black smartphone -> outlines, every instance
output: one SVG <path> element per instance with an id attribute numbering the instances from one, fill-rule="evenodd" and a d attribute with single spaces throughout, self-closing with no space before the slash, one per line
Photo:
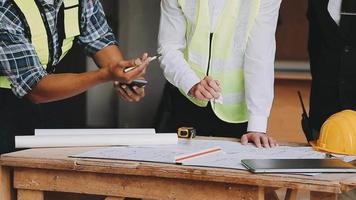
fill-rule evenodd
<path id="1" fill-rule="evenodd" d="M 130 87 L 131 87 L 131 88 L 135 86 L 140 87 L 141 87 L 145 86 L 148 82 L 148 81 L 141 79 L 136 79 L 134 80 L 129 84 L 126 85 Z"/>

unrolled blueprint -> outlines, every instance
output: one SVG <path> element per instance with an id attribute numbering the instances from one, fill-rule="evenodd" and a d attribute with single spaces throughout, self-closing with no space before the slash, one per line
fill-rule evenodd
<path id="1" fill-rule="evenodd" d="M 169 163 L 175 163 L 175 157 L 182 155 L 200 151 L 214 147 L 220 147 L 221 151 L 211 154 L 184 161 L 180 163 L 184 165 L 237 169 L 246 169 L 241 164 L 241 160 L 251 158 L 257 159 L 259 158 L 264 159 L 303 158 L 325 158 L 325 154 L 314 150 L 310 147 L 299 147 L 281 146 L 273 148 L 258 148 L 251 144 L 243 145 L 240 142 L 212 140 L 181 140 L 181 138 L 177 144 L 165 145 L 134 146 L 122 147 L 111 147 L 94 150 L 76 155 L 72 155 L 72 157 L 105 159 L 124 160 L 143 161 Z"/>

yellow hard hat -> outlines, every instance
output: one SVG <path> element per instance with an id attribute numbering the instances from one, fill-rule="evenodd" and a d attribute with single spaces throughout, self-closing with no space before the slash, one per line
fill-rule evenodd
<path id="1" fill-rule="evenodd" d="M 328 118 L 324 123 L 321 128 L 319 138 L 316 142 L 312 142 L 313 147 L 320 150 L 332 153 L 341 154 L 352 155 L 356 155 L 356 112 L 351 110 L 344 110 L 337 113 Z"/>

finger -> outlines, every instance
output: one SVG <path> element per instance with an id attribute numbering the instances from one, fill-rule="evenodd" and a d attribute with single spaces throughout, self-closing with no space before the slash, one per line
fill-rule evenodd
<path id="1" fill-rule="evenodd" d="M 200 100 L 207 101 L 208 101 L 210 100 L 206 98 L 201 92 L 202 91 L 196 90 L 194 93 L 194 97 Z"/>
<path id="2" fill-rule="evenodd" d="M 120 97 L 124 100 L 127 101 L 131 102 L 132 100 L 126 93 L 123 88 L 128 87 L 125 85 L 119 85 L 121 86 L 116 88 Z"/>
<path id="3" fill-rule="evenodd" d="M 149 64 L 150 63 L 150 59 L 146 59 L 142 61 L 141 60 L 141 64 L 137 66 L 137 69 L 140 69 L 144 72 Z"/>
<path id="4" fill-rule="evenodd" d="M 262 145 L 266 148 L 270 148 L 268 137 L 264 135 L 260 136 L 260 137 L 262 141 Z"/>
<path id="5" fill-rule="evenodd" d="M 139 58 L 137 58 L 134 60 L 135 66 L 137 66 L 142 65 L 143 61 Z"/>
<path id="6" fill-rule="evenodd" d="M 145 61 L 148 57 L 148 53 L 144 53 L 141 57 L 141 60 Z"/>
<path id="7" fill-rule="evenodd" d="M 241 144 L 244 145 L 248 144 L 248 138 L 247 134 L 244 134 L 241 138 Z"/>
<path id="8" fill-rule="evenodd" d="M 134 92 L 131 88 L 131 87 L 124 85 L 122 85 L 127 87 L 122 87 L 127 95 L 131 100 L 135 100 L 135 98 L 136 94 Z"/>
<path id="9" fill-rule="evenodd" d="M 276 147 L 276 142 L 272 137 L 268 137 L 269 143 L 272 148 L 275 147 Z"/>
<path id="10" fill-rule="evenodd" d="M 143 70 L 147 67 L 149 63 L 149 59 L 146 58 L 145 60 L 140 60 L 142 59 L 138 58 L 133 60 L 127 61 L 122 61 L 121 60 L 120 64 L 121 66 L 121 61 L 124 66 L 125 64 L 125 68 L 128 67 L 134 67 L 133 69 L 126 73 L 128 73 L 137 71 L 141 71 Z M 129 65 L 131 66 L 126 66 Z"/>
<path id="11" fill-rule="evenodd" d="M 144 97 L 145 96 L 145 92 L 144 87 L 140 87 L 134 86 L 133 89 L 136 94 L 136 96 L 139 98 L 136 99 L 137 101 Z"/>
<path id="12" fill-rule="evenodd" d="M 213 97 L 213 98 L 217 99 L 215 98 L 219 98 L 220 95 L 219 92 L 215 91 L 217 90 L 215 89 L 211 87 L 210 88 L 210 84 L 208 81 L 206 86 L 205 84 L 205 88 Z"/>
<path id="13" fill-rule="evenodd" d="M 140 96 L 141 94 L 137 94 L 135 90 L 138 90 L 138 87 L 136 86 L 132 86 L 134 87 L 127 87 L 125 90 L 126 93 L 132 101 L 138 102 L 141 98 L 141 96 Z"/>
<path id="14" fill-rule="evenodd" d="M 129 67 L 135 66 L 135 60 L 131 59 L 132 60 L 124 60 L 120 61 L 119 66 L 124 68 Z"/>
<path id="15" fill-rule="evenodd" d="M 131 81 L 140 77 L 143 77 L 145 74 L 145 69 L 147 66 L 144 61 L 144 63 L 143 64 L 139 66 L 128 72 L 124 75 L 126 79 L 126 83 L 130 83 Z"/>
<path id="16" fill-rule="evenodd" d="M 203 95 L 205 99 L 209 100 L 214 98 L 212 94 L 207 90 L 204 88 L 203 87 L 200 91 L 202 95 Z"/>
<path id="17" fill-rule="evenodd" d="M 208 80 L 208 77 L 207 77 L 203 80 L 202 80 L 200 85 L 204 87 L 205 91 L 206 91 L 210 94 L 206 94 L 210 96 L 205 96 L 210 99 L 217 98 L 219 97 L 219 94 L 215 92 L 215 90 L 214 89 L 210 87 L 208 82 L 212 80 Z"/>
<path id="18" fill-rule="evenodd" d="M 133 95 L 130 97 L 132 98 L 134 102 L 138 102 L 141 98 L 142 97 L 138 94 L 137 93 L 136 91 L 138 88 L 139 87 L 135 86 L 131 88 Z"/>
<path id="19" fill-rule="evenodd" d="M 220 92 L 220 88 L 219 84 L 217 80 L 213 80 L 212 77 L 207 76 L 205 79 L 210 87 L 212 87 L 216 92 Z"/>
<path id="20" fill-rule="evenodd" d="M 208 87 L 206 81 L 203 80 L 201 83 L 202 84 L 199 84 L 197 88 L 206 99 L 209 100 L 214 98 L 213 95 L 204 87 Z"/>
<path id="21" fill-rule="evenodd" d="M 208 81 L 209 86 L 214 89 L 215 92 L 220 93 L 221 91 L 221 89 L 217 82 L 218 81 L 212 80 L 210 81 Z"/>
<path id="22" fill-rule="evenodd" d="M 253 139 L 252 139 L 257 148 L 262 148 L 260 137 L 256 136 L 253 136 Z"/>

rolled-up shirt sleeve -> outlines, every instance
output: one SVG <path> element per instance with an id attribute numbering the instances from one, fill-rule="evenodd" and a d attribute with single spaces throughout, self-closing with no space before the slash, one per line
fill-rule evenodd
<path id="1" fill-rule="evenodd" d="M 185 36 L 186 28 L 186 20 L 176 0 L 161 0 L 161 16 L 158 40 L 158 52 L 163 55 L 160 60 L 161 66 L 163 70 L 165 76 L 168 81 L 177 87 L 181 89 L 187 94 L 192 87 L 196 84 L 200 82 L 199 78 L 191 68 L 185 59 L 182 51 L 186 48 L 186 40 Z"/>
<path id="2" fill-rule="evenodd" d="M 47 73 L 41 64 L 38 57 L 36 52 L 33 46 L 24 35 L 21 31 L 22 30 L 16 31 L 12 29 L 7 29 L 6 23 L 7 19 L 2 18 L 1 23 L 2 27 L 0 27 L 0 75 L 7 77 L 11 84 L 11 88 L 13 92 L 17 97 L 21 98 L 28 94 L 33 86 L 37 84 L 41 78 L 48 74 Z"/>
<path id="3" fill-rule="evenodd" d="M 83 45 L 87 54 L 92 57 L 96 52 L 110 45 L 117 45 L 118 43 L 114 34 L 112 30 L 109 26 L 107 22 L 103 8 L 99 0 L 91 0 L 89 1 L 83 1 L 83 11 L 81 21 L 81 28 L 82 34 L 78 37 L 79 43 Z"/>
<path id="4" fill-rule="evenodd" d="M 245 93 L 249 116 L 248 123 L 248 131 L 257 132 L 266 132 L 267 128 L 267 123 L 273 101 L 274 91 L 274 64 L 276 47 L 275 38 L 275 32 L 281 0 L 261 0 L 260 10 L 250 34 L 245 55 Z"/>

